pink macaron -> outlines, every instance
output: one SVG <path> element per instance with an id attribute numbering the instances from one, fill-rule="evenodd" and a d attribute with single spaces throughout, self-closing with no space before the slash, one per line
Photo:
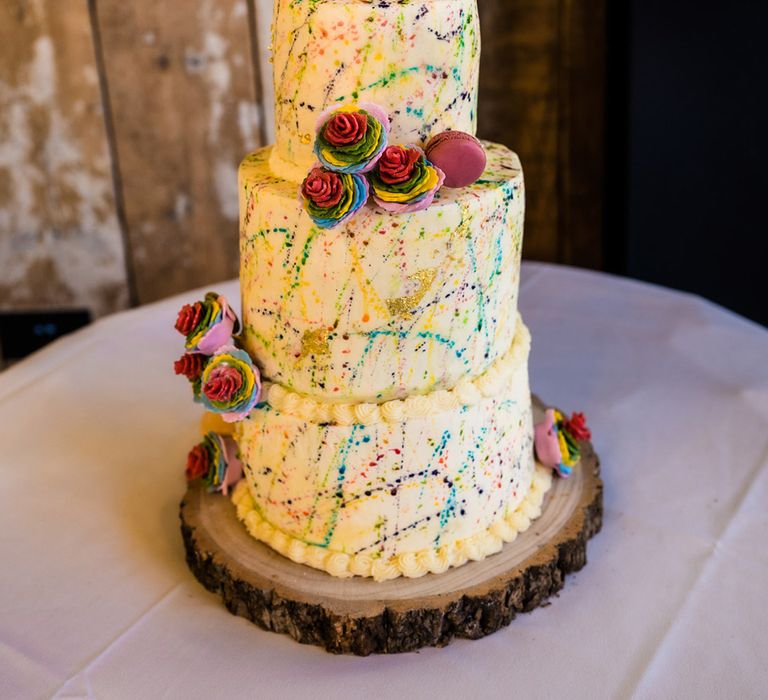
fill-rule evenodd
<path id="1" fill-rule="evenodd" d="M 481 176 L 485 169 L 487 161 L 485 150 L 479 140 L 466 132 L 449 130 L 441 133 L 432 138 L 425 147 L 425 154 L 428 160 L 445 173 L 445 186 L 451 188 L 458 188 L 470 185 L 477 181 Z"/>

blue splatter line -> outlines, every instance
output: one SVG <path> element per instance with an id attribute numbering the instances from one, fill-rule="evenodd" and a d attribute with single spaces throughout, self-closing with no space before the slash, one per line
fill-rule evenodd
<path id="1" fill-rule="evenodd" d="M 447 524 L 450 517 L 455 514 L 456 502 L 456 478 L 465 472 L 471 462 L 474 466 L 475 458 L 475 454 L 474 450 L 468 450 L 467 455 L 467 460 L 458 471 L 455 477 L 451 480 L 449 494 L 444 507 L 440 513 L 440 526 L 441 530 L 435 538 L 435 547 L 439 546 L 442 531 Z M 481 436 L 475 441 L 475 449 L 479 449 L 487 431 L 487 426 L 480 429 Z"/>
<path id="2" fill-rule="evenodd" d="M 317 509 L 317 505 L 321 497 L 326 494 L 325 488 L 332 466 L 339 458 L 345 448 L 348 453 L 351 445 L 347 444 L 339 447 L 330 464 L 323 481 L 320 485 L 324 489 L 316 488 L 311 511 L 311 513 L 306 524 L 304 538 L 306 542 L 316 544 L 322 546 L 321 544 L 312 542 L 307 539 L 315 517 Z M 325 426 L 321 440 L 324 445 L 328 437 L 329 428 Z M 317 461 L 319 461 L 319 452 L 318 457 Z"/>
<path id="3" fill-rule="evenodd" d="M 357 424 L 352 427 L 350 435 L 346 442 L 341 449 L 339 453 L 341 460 L 338 468 L 337 479 L 337 503 L 332 513 L 329 528 L 320 546 L 328 548 L 337 524 L 339 511 L 343 502 L 343 487 L 346 477 L 347 459 L 357 431 L 365 427 Z"/>
<path id="4" fill-rule="evenodd" d="M 367 356 L 371 351 L 377 338 L 382 337 L 390 337 L 395 338 L 400 341 L 409 338 L 412 334 L 407 331 L 381 330 L 376 330 L 363 334 L 368 340 L 354 371 L 351 375 L 350 380 L 352 383 L 358 378 L 359 373 L 366 361 Z M 457 359 L 462 360 L 465 365 L 469 365 L 469 361 L 463 357 L 465 349 L 456 350 L 456 342 L 439 334 L 426 331 L 419 331 L 414 336 L 423 340 L 432 340 L 444 345 L 454 352 Z"/>
<path id="5" fill-rule="evenodd" d="M 472 236 L 468 236 L 467 250 L 469 255 L 471 270 L 476 280 L 479 323 L 482 326 L 476 330 L 482 330 L 486 346 L 486 353 L 490 353 L 491 345 L 491 339 L 489 335 L 489 324 L 486 317 L 485 300 L 485 292 L 481 281 L 478 274 L 476 254 L 474 244 L 474 240 Z"/>

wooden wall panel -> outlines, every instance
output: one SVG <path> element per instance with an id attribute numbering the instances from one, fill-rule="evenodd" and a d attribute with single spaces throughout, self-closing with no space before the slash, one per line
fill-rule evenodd
<path id="1" fill-rule="evenodd" d="M 238 218 L 236 167 L 243 156 L 262 142 L 260 110 L 257 106 L 258 77 L 253 70 L 248 5 L 245 0 L 131 0 L 97 0 L 96 17 L 111 108 L 120 189 L 124 203 L 130 254 L 134 263 L 137 297 L 142 303 L 186 289 L 237 275 L 238 267 Z"/>
<path id="2" fill-rule="evenodd" d="M 602 261 L 603 111 L 604 61 L 604 0 L 479 0 L 483 40 L 479 120 L 479 135 L 507 144 L 520 154 L 526 178 L 527 210 L 524 255 L 529 258 L 600 268 Z"/>
<path id="3" fill-rule="evenodd" d="M 605 0 L 561 0 L 560 45 L 560 89 L 559 160 L 561 224 L 559 228 L 559 259 L 570 264 L 599 269 L 604 267 L 604 244 L 603 240 L 605 148 L 605 62 L 606 38 Z"/>
<path id="4" fill-rule="evenodd" d="M 245 153 L 264 142 L 272 111 L 266 50 L 272 0 L 69 0 L 6 0 L 0 6 L 0 307 L 43 306 L 88 306 L 99 314 L 236 275 L 238 269 L 236 166 Z M 526 171 L 528 206 L 525 256 L 595 267 L 601 264 L 604 31 L 604 0 L 479 0 L 484 41 L 480 109 L 480 134 L 510 145 L 520 153 Z"/>
<path id="5" fill-rule="evenodd" d="M 86 0 L 63 2 L 59 0 L 4 0 L 0 5 L 0 308 L 65 307 L 89 307 L 96 315 L 126 307 L 128 299 L 121 233 L 116 214 L 108 146 Z"/>
<path id="6" fill-rule="evenodd" d="M 275 139 L 275 127 L 274 88 L 270 46 L 271 42 L 271 30 L 274 6 L 274 0 L 253 0 L 254 4 L 255 23 L 258 37 L 258 52 L 257 61 L 261 78 L 261 86 L 262 102 L 264 106 L 264 135 L 267 143 L 273 143 Z"/>
<path id="7" fill-rule="evenodd" d="M 482 32 L 482 54 L 479 113 L 479 135 L 506 144 L 519 154 L 525 172 L 527 205 L 524 255 L 532 259 L 556 260 L 559 222 L 557 176 L 558 136 L 558 0 L 479 0 Z"/>

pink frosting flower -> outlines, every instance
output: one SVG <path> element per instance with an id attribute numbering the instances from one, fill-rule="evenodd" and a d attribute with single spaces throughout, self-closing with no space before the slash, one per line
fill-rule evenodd
<path id="1" fill-rule="evenodd" d="M 344 223 L 365 205 L 369 195 L 369 185 L 364 175 L 333 171 L 319 166 L 313 169 L 302 184 L 300 192 L 306 211 L 316 225 L 325 229 L 336 227 Z"/>
<path id="2" fill-rule="evenodd" d="M 317 167 L 313 169 L 305 180 L 302 186 L 302 193 L 305 198 L 317 206 L 325 209 L 333 207 L 339 204 L 344 193 L 343 184 L 341 178 L 337 173 Z"/>
<path id="3" fill-rule="evenodd" d="M 202 444 L 198 444 L 188 453 L 187 463 L 185 472 L 187 480 L 192 481 L 208 474 L 210 463 L 209 453 Z"/>
<path id="4" fill-rule="evenodd" d="M 574 439 L 581 441 L 590 440 L 591 438 L 591 432 L 587 426 L 584 414 L 579 412 L 574 412 L 569 420 L 564 423 L 564 429 L 572 435 Z"/>
<path id="5" fill-rule="evenodd" d="M 202 301 L 196 302 L 192 305 L 186 304 L 179 311 L 175 325 L 176 330 L 186 336 L 185 346 L 188 351 L 211 355 L 215 353 L 219 348 L 231 341 L 232 336 L 239 333 L 240 325 L 235 313 L 230 307 L 226 298 L 214 292 L 209 292 Z"/>
<path id="6" fill-rule="evenodd" d="M 189 380 L 193 382 L 199 379 L 207 361 L 207 357 L 199 353 L 186 353 L 174 362 L 174 368 L 175 374 L 184 376 Z"/>
<path id="7" fill-rule="evenodd" d="M 422 150 L 416 146 L 395 146 L 387 147 L 369 176 L 373 198 L 378 206 L 392 213 L 410 213 L 423 210 L 430 206 L 445 180 L 445 174 L 426 159 Z"/>
<path id="8" fill-rule="evenodd" d="M 203 306 L 202 302 L 197 302 L 193 305 L 186 304 L 179 311 L 175 325 L 175 329 L 185 336 L 191 333 L 200 322 L 203 314 Z"/>
<path id="9" fill-rule="evenodd" d="M 367 130 L 368 118 L 364 112 L 336 112 L 328 121 L 325 125 L 323 132 L 323 136 L 328 143 L 334 146 L 344 146 L 357 143 L 365 137 Z"/>
<path id="10" fill-rule="evenodd" d="M 578 442 L 590 439 L 591 435 L 582 413 L 574 413 L 568 421 L 565 416 L 555 409 L 548 409 L 545 413 L 544 420 L 535 426 L 535 450 L 537 458 L 542 465 L 555 469 L 561 477 L 567 478 L 581 459 L 581 448 Z"/>
<path id="11" fill-rule="evenodd" d="M 209 400 L 223 403 L 231 401 L 232 399 L 242 387 L 243 381 L 242 375 L 235 367 L 223 365 L 213 369 L 205 384 L 202 387 L 202 391 Z"/>
<path id="12" fill-rule="evenodd" d="M 199 479 L 203 480 L 209 491 L 222 493 L 227 496 L 229 490 L 243 477 L 243 464 L 239 457 L 236 442 L 230 437 L 209 431 L 203 438 L 202 442 L 195 446 L 188 454 L 186 470 L 186 476 L 189 481 Z"/>
<path id="13" fill-rule="evenodd" d="M 535 426 L 535 445 L 536 455 L 540 463 L 545 466 L 551 468 L 557 468 L 561 461 L 561 451 L 557 435 L 555 411 L 552 409 L 547 409 L 543 421 Z"/>
<path id="14" fill-rule="evenodd" d="M 389 116 L 380 106 L 370 103 L 361 103 L 357 105 L 332 108 L 322 113 L 317 122 L 317 136 L 314 147 L 315 154 L 324 168 L 341 173 L 352 174 L 369 172 L 374 166 L 387 144 L 389 128 Z"/>
<path id="15" fill-rule="evenodd" d="M 208 411 L 219 414 L 227 422 L 237 422 L 245 419 L 257 403 L 261 389 L 260 372 L 246 352 L 233 346 L 225 346 L 217 351 L 207 363 L 200 380 L 201 388 L 198 399 Z"/>
<path id="16" fill-rule="evenodd" d="M 390 184 L 396 184 L 406 182 L 412 177 L 415 165 L 419 161 L 421 154 L 418 150 L 399 146 L 389 146 L 384 151 L 378 164 L 380 175 L 383 182 Z"/>

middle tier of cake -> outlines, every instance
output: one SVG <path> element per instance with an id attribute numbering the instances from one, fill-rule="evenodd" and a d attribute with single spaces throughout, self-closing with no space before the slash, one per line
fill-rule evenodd
<path id="1" fill-rule="evenodd" d="M 523 175 L 516 155 L 501 145 L 486 143 L 488 166 L 480 181 L 460 190 L 442 189 L 429 209 L 408 214 L 389 214 L 369 203 L 344 225 L 332 230 L 318 228 L 303 209 L 298 197 L 298 183 L 275 178 L 269 169 L 270 147 L 245 158 L 239 170 L 243 345 L 259 365 L 265 378 L 288 389 L 322 401 L 378 403 L 453 387 L 464 377 L 478 377 L 509 351 L 515 330 L 524 212 Z"/>

